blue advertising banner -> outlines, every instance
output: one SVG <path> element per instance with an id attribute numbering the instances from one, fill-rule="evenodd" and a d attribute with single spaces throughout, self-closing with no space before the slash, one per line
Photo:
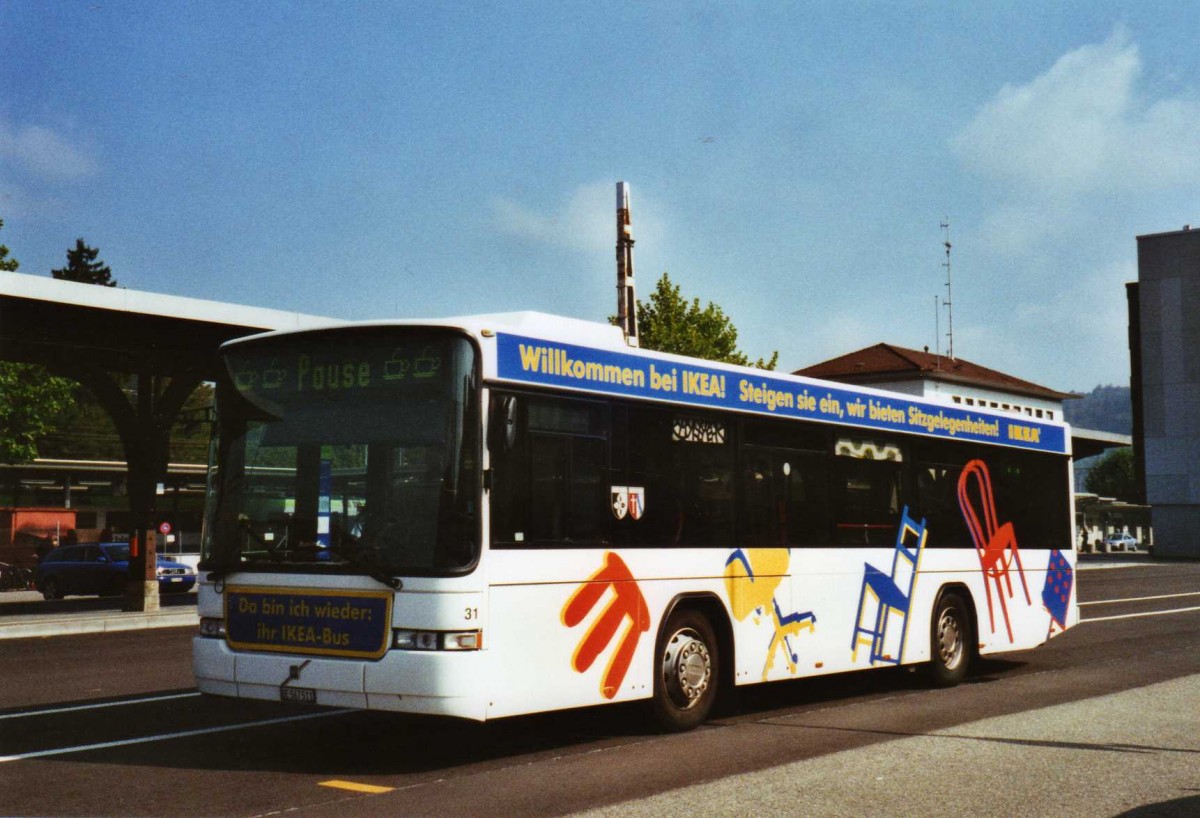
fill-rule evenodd
<path id="1" fill-rule="evenodd" d="M 698 364 L 659 360 L 639 355 L 497 333 L 497 375 L 501 379 L 539 385 L 571 388 L 617 396 L 651 398 L 701 406 L 851 425 L 868 428 L 998 444 L 1053 453 L 1066 453 L 1064 427 L 1017 417 L 1008 418 L 922 402 L 898 396 L 880 396 L 847 388 L 810 384 L 763 373 L 739 373 Z"/>
<path id="2" fill-rule="evenodd" d="M 232 648 L 375 659 L 382 657 L 389 647 L 391 632 L 391 595 L 386 593 L 250 587 L 227 587 L 225 594 L 227 641 Z"/>

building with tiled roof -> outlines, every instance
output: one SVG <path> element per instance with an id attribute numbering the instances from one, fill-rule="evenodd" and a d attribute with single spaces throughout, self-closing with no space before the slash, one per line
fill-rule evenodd
<path id="1" fill-rule="evenodd" d="M 961 359 L 880 343 L 795 371 L 799 375 L 881 388 L 927 398 L 936 398 L 962 405 L 1023 414 L 1035 418 L 1062 420 L 1062 402 L 1077 395 L 1058 391 Z"/>

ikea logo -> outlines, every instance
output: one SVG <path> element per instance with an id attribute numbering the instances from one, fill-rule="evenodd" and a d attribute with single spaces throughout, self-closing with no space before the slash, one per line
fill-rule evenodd
<path id="1" fill-rule="evenodd" d="M 1011 440 L 1029 443 L 1040 444 L 1040 437 L 1042 429 L 1015 424 L 1009 424 L 1008 429 L 1008 438 Z"/>

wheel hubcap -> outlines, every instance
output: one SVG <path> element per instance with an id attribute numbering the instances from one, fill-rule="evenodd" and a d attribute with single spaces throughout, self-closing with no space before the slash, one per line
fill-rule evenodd
<path id="1" fill-rule="evenodd" d="M 954 669 L 962 659 L 963 651 L 963 645 L 961 628 L 953 609 L 949 608 L 942 612 L 938 625 L 938 652 L 941 663 L 948 669 Z"/>
<path id="2" fill-rule="evenodd" d="M 672 701 L 682 709 L 689 709 L 699 701 L 709 686 L 712 671 L 710 651 L 694 630 L 686 629 L 674 634 L 668 642 L 663 657 L 662 671 L 664 684 Z"/>

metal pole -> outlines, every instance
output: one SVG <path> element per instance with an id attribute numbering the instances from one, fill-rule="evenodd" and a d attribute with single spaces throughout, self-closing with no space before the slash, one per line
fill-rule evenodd
<path id="1" fill-rule="evenodd" d="M 618 322 L 629 346 L 638 347 L 637 303 L 634 276 L 633 251 L 634 241 L 631 235 L 630 199 L 628 183 L 617 182 L 617 237 L 616 254 L 617 262 Z"/>
<path id="2" fill-rule="evenodd" d="M 947 274 L 946 286 L 947 294 L 943 305 L 947 308 L 948 320 L 948 357 L 953 361 L 955 357 L 954 348 L 953 322 L 952 280 L 951 271 L 951 257 L 950 226 L 948 216 L 941 226 L 945 232 L 944 244 L 946 259 L 943 265 Z"/>

